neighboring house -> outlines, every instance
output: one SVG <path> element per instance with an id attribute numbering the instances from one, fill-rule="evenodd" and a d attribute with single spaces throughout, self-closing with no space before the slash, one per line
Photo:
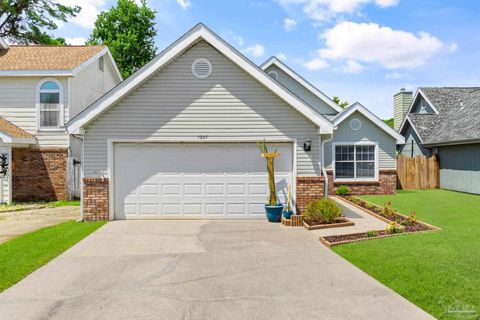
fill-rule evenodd
<path id="1" fill-rule="evenodd" d="M 480 194 L 480 87 L 440 87 L 438 88 L 418 88 L 407 108 L 399 103 L 395 105 L 395 113 L 402 113 L 398 110 L 406 110 L 403 114 L 403 118 L 398 127 L 399 132 L 405 136 L 405 144 L 399 147 L 399 153 L 410 157 L 420 155 L 429 157 L 433 154 L 438 154 L 440 166 L 440 188 L 455 190 L 465 192 Z M 413 95 L 406 91 L 398 93 L 402 95 Z"/>
<path id="2" fill-rule="evenodd" d="M 1 178 L 0 202 L 66 199 L 79 194 L 80 177 L 79 164 L 81 158 L 81 140 L 67 133 L 65 123 L 120 82 L 122 78 L 107 48 L 103 46 L 25 46 L 9 45 L 2 40 L 0 46 L 0 150 L 8 159 L 8 168 L 6 176 Z"/>
<path id="3" fill-rule="evenodd" d="M 289 183 L 292 187 L 292 204 L 301 212 L 309 201 L 324 196 L 326 180 L 330 193 L 341 184 L 349 185 L 354 193 L 394 193 L 396 186 L 396 144 L 403 142 L 403 137 L 358 103 L 344 110 L 275 57 L 258 67 L 201 23 L 193 28 L 133 75 L 68 122 L 68 132 L 83 138 L 83 181 L 82 214 L 84 219 L 214 218 L 264 218 L 268 190 L 265 159 L 261 158 L 256 142 L 265 140 L 271 151 L 277 150 L 281 155 L 274 162 L 279 201 L 285 202 Z"/>

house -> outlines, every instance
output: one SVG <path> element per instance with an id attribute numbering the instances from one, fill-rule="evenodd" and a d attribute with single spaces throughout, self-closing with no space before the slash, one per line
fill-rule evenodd
<path id="1" fill-rule="evenodd" d="M 480 194 L 480 87 L 420 87 L 413 96 L 412 92 L 402 91 L 395 96 L 395 114 L 401 114 L 400 121 L 396 118 L 398 125 L 398 131 L 405 136 L 405 144 L 399 147 L 399 153 L 411 157 L 422 155 L 428 157 L 434 154 L 438 155 L 440 170 L 440 188 L 472 193 Z M 402 105 L 403 100 L 408 102 Z M 401 98 L 397 96 L 407 96 Z"/>
<path id="2" fill-rule="evenodd" d="M 9 45 L 1 39 L 0 45 L 0 152 L 6 160 L 0 168 L 5 174 L 0 174 L 0 202 L 23 201 L 42 201 L 63 199 L 79 196 L 80 176 L 81 141 L 66 132 L 65 123 L 121 81 L 121 76 L 108 49 L 103 46 L 35 46 Z"/>
<path id="3" fill-rule="evenodd" d="M 338 185 L 346 184 L 356 193 L 394 193 L 396 186 L 396 144 L 403 142 L 403 137 L 357 102 L 343 111 L 328 97 L 276 58 L 271 58 L 259 68 L 203 24 L 198 24 L 134 74 L 66 123 L 69 133 L 83 139 L 83 175 L 82 218 L 87 220 L 110 219 L 201 218 L 219 219 L 264 218 L 267 189 L 266 165 L 255 143 L 265 139 L 271 151 L 276 150 L 281 154 L 274 162 L 279 202 L 286 202 L 288 185 L 292 185 L 292 204 L 301 212 L 310 200 L 324 196 L 325 191 L 333 192 Z"/>

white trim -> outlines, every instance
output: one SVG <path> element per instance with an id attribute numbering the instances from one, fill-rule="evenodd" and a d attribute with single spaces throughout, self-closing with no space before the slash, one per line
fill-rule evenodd
<path id="1" fill-rule="evenodd" d="M 105 47 L 105 48 L 72 70 L 71 73 L 74 77 L 76 75 L 82 70 L 98 60 L 101 56 L 107 55 L 110 59 L 111 60 L 114 67 L 115 73 L 121 82 L 123 79 L 119 70 L 108 47 Z"/>
<path id="2" fill-rule="evenodd" d="M 379 179 L 379 161 L 378 157 L 379 153 L 379 146 L 378 142 L 374 141 L 358 141 L 354 142 L 348 141 L 340 141 L 336 142 L 332 142 L 332 161 L 333 181 L 344 182 L 377 182 Z M 371 145 L 375 146 L 375 176 L 372 178 L 356 178 L 356 164 L 357 163 L 356 156 L 356 146 L 371 146 Z M 354 161 L 353 159 L 354 167 L 354 178 L 336 178 L 335 152 L 336 146 L 354 146 Z"/>
<path id="3" fill-rule="evenodd" d="M 358 102 L 355 103 L 348 107 L 342 112 L 337 115 L 333 120 L 334 125 L 337 126 L 346 119 L 357 110 L 359 112 L 383 130 L 397 140 L 397 144 L 404 144 L 405 142 L 404 137 L 392 128 L 387 125 L 384 121 L 380 119 Z"/>
<path id="4" fill-rule="evenodd" d="M 405 118 L 410 124 L 410 125 L 420 140 L 420 141 L 423 145 L 423 141 L 417 130 L 409 117 L 408 114 L 407 114 Z M 400 130 L 399 132 L 401 132 Z"/>
<path id="5" fill-rule="evenodd" d="M 273 56 L 270 58 L 259 67 L 265 71 L 265 70 L 272 65 L 276 66 L 284 72 L 291 77 L 301 85 L 336 111 L 340 112 L 344 110 L 325 94 L 318 89 L 290 68 L 279 59 Z"/>
<path id="6" fill-rule="evenodd" d="M 0 76 L 43 76 L 56 77 L 71 76 L 73 75 L 71 70 L 0 70 Z"/>
<path id="7" fill-rule="evenodd" d="M 35 93 L 36 97 L 35 96 L 36 104 L 36 117 L 37 115 L 36 123 L 36 127 L 37 131 L 44 132 L 48 131 L 49 132 L 63 132 L 65 131 L 64 127 L 65 123 L 64 87 L 62 82 L 55 78 L 50 77 L 46 78 L 42 78 L 37 84 Z M 59 115 L 59 127 L 41 127 L 40 122 L 40 89 L 43 84 L 48 81 L 52 81 L 52 82 L 56 83 L 59 88 L 58 90 L 44 90 L 41 92 L 49 92 L 54 93 L 59 92 L 59 106 L 60 110 Z"/>
<path id="8" fill-rule="evenodd" d="M 400 126 L 399 127 L 398 132 L 401 132 L 406 121 L 408 114 L 410 114 L 412 109 L 415 104 L 418 97 L 418 96 L 422 96 L 427 102 L 434 111 L 436 115 L 440 113 L 438 111 L 425 94 L 421 89 L 422 88 L 418 88 L 414 95 L 412 99 L 412 101 L 406 113 L 405 112 L 405 117 L 404 117 Z M 422 138 L 419 135 L 420 139 Z"/>
<path id="9" fill-rule="evenodd" d="M 115 197 L 114 180 L 115 175 L 114 168 L 114 145 L 121 143 L 137 143 L 141 144 L 156 143 L 197 143 L 201 144 L 210 143 L 233 143 L 254 143 L 259 141 L 259 139 L 248 138 L 239 140 L 237 139 L 227 139 L 221 138 L 217 139 L 199 140 L 195 138 L 181 138 L 183 139 L 175 138 L 163 138 L 161 139 L 150 140 L 134 139 L 107 139 L 107 176 L 109 180 L 109 220 L 115 220 L 115 208 L 114 201 Z M 296 188 L 297 166 L 297 139 L 283 138 L 276 138 L 272 139 L 264 139 L 268 143 L 292 143 L 293 154 L 292 165 L 292 185 L 291 206 L 294 213 L 296 213 Z M 83 185 L 82 187 L 82 203 L 83 201 Z M 195 219 L 190 217 L 187 219 Z"/>
<path id="10" fill-rule="evenodd" d="M 307 104 L 286 89 L 260 69 L 240 53 L 224 41 L 202 24 L 199 24 L 192 29 L 130 77 L 72 119 L 67 125 L 69 133 L 78 133 L 81 128 L 91 122 L 107 109 L 125 96 L 154 73 L 193 45 L 199 41 L 204 40 L 229 59 L 235 63 L 247 73 L 255 79 L 273 92 L 279 97 L 319 127 L 322 133 L 328 134 L 333 132 L 333 127 L 331 123 L 328 119 L 312 110 Z"/>
<path id="11" fill-rule="evenodd" d="M 6 41 L 1 37 L 0 38 L 0 48 L 3 49 L 9 49 L 10 47 Z"/>

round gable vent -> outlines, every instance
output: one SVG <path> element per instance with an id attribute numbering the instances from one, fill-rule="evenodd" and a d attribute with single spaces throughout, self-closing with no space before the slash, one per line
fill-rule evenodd
<path id="1" fill-rule="evenodd" d="M 350 121 L 350 129 L 354 131 L 357 131 L 361 129 L 362 125 L 361 121 L 359 119 L 355 118 Z"/>
<path id="2" fill-rule="evenodd" d="M 277 80 L 278 78 L 278 73 L 275 71 L 272 71 L 268 72 L 268 75 L 274 79 Z"/>
<path id="3" fill-rule="evenodd" d="M 195 77 L 200 79 L 204 79 L 210 76 L 212 72 L 212 66 L 211 62 L 207 59 L 203 58 L 199 58 L 194 61 L 192 65 L 192 72 Z"/>

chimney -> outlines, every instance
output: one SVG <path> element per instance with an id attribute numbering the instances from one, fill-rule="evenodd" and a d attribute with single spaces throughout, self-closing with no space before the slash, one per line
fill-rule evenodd
<path id="1" fill-rule="evenodd" d="M 401 88 L 399 92 L 394 95 L 394 129 L 398 131 L 401 124 L 409 108 L 412 101 L 413 95 L 413 91 L 407 91 L 405 88 Z"/>

